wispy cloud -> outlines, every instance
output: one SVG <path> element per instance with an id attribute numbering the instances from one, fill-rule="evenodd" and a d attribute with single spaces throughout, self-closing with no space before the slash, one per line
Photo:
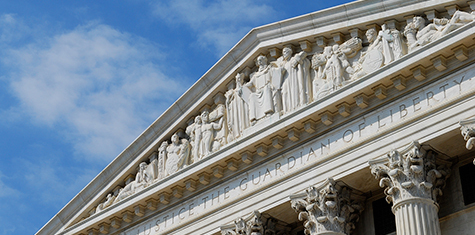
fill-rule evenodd
<path id="1" fill-rule="evenodd" d="M 251 28 L 275 18 L 276 12 L 271 5 L 261 4 L 251 0 L 233 1 L 235 0 L 220 0 L 211 2 L 202 0 L 176 0 L 171 1 L 153 3 L 154 14 L 169 24 L 178 27 L 185 25 L 191 28 L 197 35 L 197 43 L 204 47 L 214 47 L 217 51 L 217 56 L 221 56 L 226 52 L 246 34 Z"/>
<path id="2" fill-rule="evenodd" d="M 107 162 L 111 160 L 139 134 L 187 88 L 165 74 L 166 65 L 157 65 L 163 57 L 157 47 L 143 39 L 119 31 L 109 26 L 98 23 L 91 23 L 51 37 L 42 38 L 23 46 L 3 52 L 6 56 L 2 60 L 4 67 L 10 69 L 7 80 L 14 95 L 20 102 L 20 109 L 13 107 L 12 110 L 24 112 L 30 116 L 35 123 L 45 124 L 61 133 L 73 145 L 77 154 L 90 160 Z M 12 15 L 2 17 L 11 17 L 11 21 L 15 20 Z"/>
<path id="3" fill-rule="evenodd" d="M 1 171 L 0 173 L 0 198 L 11 197 L 16 197 L 20 195 L 20 192 L 17 190 L 9 186 L 4 183 L 5 180 L 10 180 L 12 179 L 8 179 Z"/>

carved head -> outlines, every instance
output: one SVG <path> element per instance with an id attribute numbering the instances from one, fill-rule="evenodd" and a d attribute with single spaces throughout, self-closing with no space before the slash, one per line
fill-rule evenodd
<path id="1" fill-rule="evenodd" d="M 171 138 L 172 143 L 177 144 L 179 143 L 179 138 L 177 133 L 174 133 Z"/>
<path id="2" fill-rule="evenodd" d="M 139 169 L 141 170 L 145 170 L 147 166 L 147 163 L 145 162 L 143 162 L 139 164 Z"/>
<path id="3" fill-rule="evenodd" d="M 378 34 L 376 30 L 377 29 L 371 28 L 367 30 L 365 34 L 368 41 L 369 42 L 371 43 L 374 42 Z"/>
<path id="4" fill-rule="evenodd" d="M 414 27 L 420 29 L 425 26 L 425 19 L 419 16 L 415 16 L 413 19 L 412 25 L 413 23 Z"/>
<path id="5" fill-rule="evenodd" d="M 236 84 L 242 85 L 244 81 L 244 75 L 242 73 L 238 73 L 235 78 L 236 78 Z"/>
<path id="6" fill-rule="evenodd" d="M 336 44 L 332 46 L 332 49 L 333 53 L 337 53 L 339 50 L 339 46 L 340 45 Z"/>
<path id="7" fill-rule="evenodd" d="M 256 66 L 261 67 L 266 66 L 267 64 L 267 57 L 263 55 L 261 55 L 257 57 L 256 62 Z"/>
<path id="8" fill-rule="evenodd" d="M 201 124 L 202 122 L 201 117 L 200 116 L 196 116 L 194 122 L 197 124 Z"/>
<path id="9" fill-rule="evenodd" d="M 209 119 L 209 112 L 205 110 L 205 111 L 202 112 L 201 117 L 201 121 L 205 123 L 208 123 Z"/>
<path id="10" fill-rule="evenodd" d="M 312 68 L 316 70 L 317 70 L 319 66 L 322 66 L 326 64 L 326 59 L 324 55 L 322 54 L 317 53 L 313 55 L 312 60 Z"/>
<path id="11" fill-rule="evenodd" d="M 292 48 L 289 46 L 285 46 L 287 47 L 284 47 L 282 52 L 283 56 L 285 59 L 289 59 L 292 55 Z"/>

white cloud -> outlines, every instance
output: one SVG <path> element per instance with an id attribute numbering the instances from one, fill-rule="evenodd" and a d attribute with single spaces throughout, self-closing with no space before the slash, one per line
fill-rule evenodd
<path id="1" fill-rule="evenodd" d="M 276 12 L 271 6 L 264 4 L 259 4 L 251 0 L 242 0 L 238 1 L 232 0 L 220 0 L 211 2 L 202 0 L 176 0 L 163 3 L 153 3 L 154 9 L 154 14 L 169 24 L 178 26 L 182 24 L 186 25 L 192 29 L 198 36 L 198 44 L 204 47 L 212 46 L 216 48 L 218 57 L 223 55 L 235 44 L 253 27 L 269 21 L 269 19 L 275 18 Z"/>
<path id="2" fill-rule="evenodd" d="M 22 110 L 32 117 L 34 121 L 42 125 L 46 124 L 62 133 L 67 141 L 71 142 L 79 155 L 93 161 L 100 159 L 105 162 L 110 161 L 134 139 L 187 88 L 178 81 L 174 81 L 164 73 L 167 64 L 160 67 L 157 62 L 163 62 L 162 57 L 156 47 L 142 39 L 118 31 L 106 25 L 96 23 L 92 23 L 52 37 L 39 39 L 34 43 L 4 52 L 7 56 L 2 59 L 5 67 L 11 69 L 7 78 L 13 93 L 20 101 Z M 16 113 L 19 109 L 12 108 Z"/>
<path id="3" fill-rule="evenodd" d="M 48 156 L 41 156 L 42 161 L 31 162 L 26 160 L 21 162 L 25 172 L 24 176 L 27 188 L 31 191 L 35 193 L 38 201 L 43 204 L 50 205 L 55 202 L 56 207 L 66 204 L 68 200 L 78 193 L 78 190 L 82 188 L 97 174 L 96 169 L 90 169 L 78 166 L 68 166 L 66 169 L 56 162 L 60 159 L 53 157 L 51 159 L 45 160 Z"/>
<path id="4" fill-rule="evenodd" d="M 0 43 L 10 42 L 16 40 L 18 40 L 23 37 L 26 33 L 31 31 L 31 29 L 29 28 L 24 24 L 16 18 L 14 14 L 2 14 L 4 15 L 0 15 Z"/>
<path id="5" fill-rule="evenodd" d="M 20 192 L 13 188 L 7 185 L 3 182 L 5 178 L 7 180 L 12 180 L 8 178 L 1 172 L 0 173 L 0 198 L 9 197 L 16 197 L 20 195 Z"/>

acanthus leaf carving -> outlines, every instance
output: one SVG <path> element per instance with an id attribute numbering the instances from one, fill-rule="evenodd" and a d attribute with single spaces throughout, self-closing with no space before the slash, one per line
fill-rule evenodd
<path id="1" fill-rule="evenodd" d="M 464 120 L 459 122 L 459 123 L 461 126 L 461 133 L 463 137 L 466 142 L 466 147 L 468 150 L 472 150 L 472 149 L 475 145 L 475 119 L 471 119 L 467 120 Z M 474 158 L 473 164 L 475 164 L 475 160 Z"/>
<path id="2" fill-rule="evenodd" d="M 346 186 L 339 186 L 331 177 L 321 185 L 317 187 L 312 186 L 306 189 L 306 194 L 291 196 L 291 206 L 298 214 L 298 219 L 304 222 L 305 234 L 311 235 L 324 234 L 350 234 L 359 218 L 359 216 L 364 207 L 362 198 L 352 194 L 352 189 Z"/>
<path id="3" fill-rule="evenodd" d="M 250 216 L 245 218 L 241 217 L 235 220 L 232 224 L 221 226 L 221 234 L 224 235 L 287 235 L 290 229 L 286 223 L 278 220 L 267 214 L 262 214 L 258 211 L 253 211 Z"/>
<path id="4" fill-rule="evenodd" d="M 425 150 L 418 142 L 414 141 L 409 147 L 402 151 L 393 150 L 388 153 L 386 159 L 382 159 L 370 161 L 371 172 L 376 178 L 380 180 L 380 187 L 384 188 L 384 192 L 386 195 L 386 200 L 395 204 L 405 200 L 409 200 L 415 198 L 420 198 L 433 200 L 435 204 L 439 195 L 442 195 L 442 189 L 445 185 L 445 182 L 450 173 L 449 163 L 437 164 L 436 159 L 438 154 L 432 150 Z"/>
<path id="5" fill-rule="evenodd" d="M 379 32 L 376 27 L 367 30 L 366 35 L 369 45 L 363 44 L 359 33 L 352 33 L 352 38 L 344 42 L 344 32 L 338 34 L 340 44 L 332 44 L 322 36 L 317 36 L 317 46 L 322 47 L 324 51 L 311 54 L 309 42 L 306 42 L 304 50 L 294 52 L 289 44 L 282 49 L 282 57 L 275 53 L 275 58 L 269 63 L 266 56 L 261 55 L 256 58 L 256 69 L 247 67 L 236 75 L 234 86 L 230 86 L 225 94 L 214 97 L 214 109 L 195 116 L 185 129 L 186 136 L 172 136 L 170 140 L 162 141 L 156 157 L 150 158 L 149 163 L 141 162 L 135 180 L 114 193 L 107 194 L 95 208 L 94 213 L 98 212 L 127 197 L 191 164 L 195 163 L 217 151 L 226 144 L 243 136 L 246 130 L 261 120 L 273 115 L 285 115 L 309 103 L 314 102 L 351 82 L 360 78 L 434 41 L 475 20 L 475 15 L 458 10 L 453 13 L 450 19 L 441 19 L 435 18 L 427 25 L 422 17 L 417 16 L 405 26 L 402 32 L 397 29 L 395 24 L 382 24 Z M 406 190 L 422 186 L 408 181 L 394 186 L 388 178 L 379 182 L 387 188 L 387 193 L 397 194 L 400 189 Z M 475 134 L 474 127 L 462 131 L 468 150 L 475 146 Z M 436 181 L 440 180 L 440 170 L 436 169 L 425 173 Z M 372 172 L 389 176 L 389 171 L 382 166 L 375 166 Z M 367 102 L 363 99 L 357 104 L 361 107 L 367 107 Z M 414 175 L 423 169 L 413 164 Z M 424 187 L 433 187 L 433 183 L 418 182 Z M 394 177 L 402 177 L 401 172 L 393 169 Z M 459 57 L 463 59 L 469 56 L 461 50 Z M 282 143 L 273 146 L 282 147 Z"/>

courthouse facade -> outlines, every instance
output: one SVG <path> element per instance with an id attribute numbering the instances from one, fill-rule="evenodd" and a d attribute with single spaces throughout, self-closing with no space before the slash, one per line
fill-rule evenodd
<path id="1" fill-rule="evenodd" d="M 475 144 L 475 15 L 475 1 L 443 0 L 369 0 L 354 2 L 253 29 L 241 40 L 41 229 L 37 234 L 106 234 L 141 235 L 164 234 L 251 234 L 255 235 L 338 234 L 473 234 L 475 230 L 475 152 L 472 148 Z"/>

